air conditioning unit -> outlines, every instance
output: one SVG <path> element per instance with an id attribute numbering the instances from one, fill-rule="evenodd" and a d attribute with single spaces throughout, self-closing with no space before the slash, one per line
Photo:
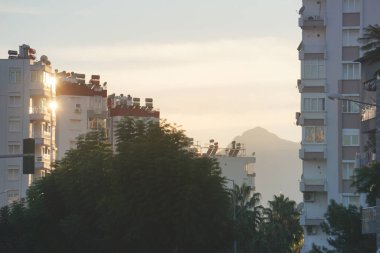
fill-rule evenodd
<path id="1" fill-rule="evenodd" d="M 75 108 L 75 113 L 79 114 L 80 112 L 81 114 L 81 109 L 79 108 Z"/>
<path id="2" fill-rule="evenodd" d="M 306 229 L 307 234 L 310 235 L 316 235 L 317 233 L 317 227 L 315 226 L 307 226 Z"/>
<path id="3" fill-rule="evenodd" d="M 303 194 L 304 202 L 314 202 L 315 200 L 315 193 L 313 192 L 307 192 Z"/>

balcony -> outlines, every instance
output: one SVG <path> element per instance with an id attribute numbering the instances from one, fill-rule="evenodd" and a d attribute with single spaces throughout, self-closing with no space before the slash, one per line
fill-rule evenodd
<path id="1" fill-rule="evenodd" d="M 302 144 L 302 148 L 299 151 L 299 155 L 300 159 L 305 160 L 323 160 L 327 159 L 327 149 L 325 144 Z"/>
<path id="2" fill-rule="evenodd" d="M 50 156 L 46 155 L 42 156 L 36 156 L 35 159 L 35 168 L 38 169 L 50 169 Z"/>
<path id="3" fill-rule="evenodd" d="M 376 162 L 376 153 L 375 153 L 371 151 L 366 151 L 368 152 L 358 153 L 356 155 L 355 166 L 356 168 L 360 168 L 365 166 L 369 166 L 374 163 Z"/>
<path id="4" fill-rule="evenodd" d="M 317 79 L 310 79 L 304 78 L 302 79 L 298 79 L 297 82 L 297 87 L 300 93 L 305 92 L 311 92 L 315 93 L 316 92 L 324 93 L 327 88 L 327 82 L 325 78 Z"/>
<path id="5" fill-rule="evenodd" d="M 325 212 L 325 207 L 319 205 L 317 206 L 313 204 L 310 206 L 305 203 L 300 216 L 300 225 L 303 226 L 319 226 L 320 224 L 324 222 L 323 216 Z"/>
<path id="6" fill-rule="evenodd" d="M 377 210 L 376 205 L 375 207 L 371 207 L 363 208 L 362 211 L 362 234 L 372 234 L 376 233 L 376 208 Z"/>
<path id="7" fill-rule="evenodd" d="M 49 111 L 47 107 L 43 107 L 39 106 L 40 107 L 30 107 L 29 109 L 29 113 L 30 121 L 50 121 L 50 115 Z"/>
<path id="8" fill-rule="evenodd" d="M 327 190 L 327 183 L 326 179 L 302 179 L 300 183 L 300 191 L 303 192 L 326 192 Z"/>
<path id="9" fill-rule="evenodd" d="M 362 133 L 368 133 L 376 130 L 376 106 L 370 106 L 366 105 L 362 110 L 361 117 L 361 129 Z"/>
<path id="10" fill-rule="evenodd" d="M 305 45 L 305 43 L 302 43 L 302 44 L 299 51 L 299 60 L 303 60 L 306 53 L 307 54 L 323 54 L 325 60 L 327 57 L 327 49 L 325 45 L 324 44 L 314 45 Z"/>
<path id="11" fill-rule="evenodd" d="M 299 27 L 300 27 L 303 29 L 308 29 L 321 28 L 326 27 L 326 19 L 324 15 L 325 14 L 321 15 L 316 11 L 314 12 L 306 13 L 302 13 L 298 23 L 299 23 Z"/>
<path id="12" fill-rule="evenodd" d="M 48 98 L 52 97 L 52 90 L 48 88 L 42 87 L 41 88 L 37 87 L 32 87 L 30 90 L 30 96 L 33 97 L 44 97 Z"/>
<path id="13" fill-rule="evenodd" d="M 310 126 L 315 126 L 326 125 L 326 112 L 324 111 L 320 111 L 322 112 L 303 112 L 301 113 L 297 112 L 296 115 L 296 124 L 299 126 L 305 126 L 303 125 Z"/>
<path id="14" fill-rule="evenodd" d="M 307 218 L 306 216 L 302 215 L 300 217 L 300 225 L 303 226 L 320 226 L 324 221 L 324 219 L 322 218 Z"/>
<path id="15" fill-rule="evenodd" d="M 38 145 L 46 145 L 46 146 L 50 145 L 51 132 L 41 131 L 33 131 L 29 133 L 29 138 L 34 138 L 35 140 L 35 144 Z M 55 141 L 55 139 L 53 135 L 53 144 Z"/>

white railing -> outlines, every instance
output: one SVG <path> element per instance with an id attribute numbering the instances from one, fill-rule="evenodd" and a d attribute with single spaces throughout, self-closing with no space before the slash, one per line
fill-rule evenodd
<path id="1" fill-rule="evenodd" d="M 47 107 L 41 106 L 37 106 L 33 107 L 29 107 L 29 113 L 32 114 L 47 114 L 49 111 Z"/>

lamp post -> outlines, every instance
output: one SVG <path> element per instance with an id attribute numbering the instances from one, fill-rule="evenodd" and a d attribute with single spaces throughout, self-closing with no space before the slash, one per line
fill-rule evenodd
<path id="1" fill-rule="evenodd" d="M 328 95 L 328 98 L 332 100 L 337 100 L 348 101 L 353 102 L 359 104 L 371 106 L 380 107 L 380 105 L 375 104 L 371 103 L 364 102 L 351 99 L 347 98 L 344 96 L 340 94 L 332 94 Z"/>
<path id="2" fill-rule="evenodd" d="M 233 219 L 235 225 L 236 222 L 236 198 L 234 193 L 232 193 L 233 199 Z M 236 253 L 237 253 L 237 242 L 235 237 L 233 248 L 233 252 Z M 235 188 L 235 181 L 231 179 L 225 178 L 227 181 L 231 181 L 233 185 L 233 191 Z"/>

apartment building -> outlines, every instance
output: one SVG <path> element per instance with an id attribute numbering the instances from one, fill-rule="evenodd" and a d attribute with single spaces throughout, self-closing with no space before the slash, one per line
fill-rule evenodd
<path id="1" fill-rule="evenodd" d="M 51 164 L 55 157 L 55 113 L 52 106 L 55 99 L 55 89 L 54 74 L 52 70 L 51 64 L 47 56 L 41 55 L 40 60 L 36 60 L 36 51 L 26 44 L 19 46 L 19 50 L 8 50 L 8 59 L 0 59 L 0 122 L 0 155 L 4 156 L 21 154 L 23 150 L 23 139 L 30 138 L 35 138 L 35 169 L 34 174 L 23 174 L 23 165 L 21 157 L 5 158 L 0 159 L 0 206 L 6 205 L 26 196 L 26 191 L 32 182 L 42 177 L 51 170 Z"/>
<path id="2" fill-rule="evenodd" d="M 226 177 L 229 188 L 232 188 L 234 184 L 240 187 L 243 183 L 251 187 L 252 191 L 256 190 L 255 189 L 255 180 L 256 174 L 254 169 L 254 165 L 256 161 L 256 157 L 253 155 L 247 155 L 244 145 L 241 143 L 237 143 L 234 141 L 226 148 L 221 148 L 217 142 L 211 139 L 208 145 L 203 146 L 195 145 L 193 146 L 194 150 L 202 156 L 205 156 L 215 158 L 218 162 L 221 169 L 222 176 Z"/>
<path id="3" fill-rule="evenodd" d="M 57 145 L 57 159 L 62 159 L 68 150 L 76 147 L 76 141 L 78 136 L 95 130 L 102 129 L 106 130 L 106 121 L 108 116 L 107 107 L 107 94 L 106 83 L 100 84 L 100 75 L 92 75 L 88 83 L 86 83 L 84 74 L 74 73 L 75 72 L 67 73 L 64 71 L 56 74 L 57 86 L 56 90 L 57 110 L 57 131 L 56 135 Z"/>
<path id="4" fill-rule="evenodd" d="M 114 150 L 116 150 L 117 139 L 116 132 L 117 127 L 120 122 L 124 117 L 128 117 L 137 120 L 141 120 L 145 122 L 159 123 L 160 115 L 160 111 L 153 107 L 153 98 L 145 98 L 145 105 L 141 105 L 140 98 L 129 96 L 131 95 L 124 96 L 124 94 L 116 95 L 111 93 L 107 100 L 107 105 L 109 117 L 108 125 L 109 133 L 109 138 Z"/>
<path id="5" fill-rule="evenodd" d="M 305 244 L 302 252 L 308 252 L 314 244 L 328 247 L 327 239 L 320 226 L 330 200 L 334 200 L 345 205 L 360 205 L 365 206 L 365 197 L 356 193 L 355 189 L 351 187 L 352 177 L 354 172 L 356 156 L 361 153 L 360 144 L 366 142 L 367 136 L 361 134 L 361 109 L 358 104 L 348 101 L 332 101 L 327 99 L 329 94 L 340 94 L 350 99 L 361 101 L 363 97 L 361 63 L 355 61 L 362 55 L 358 39 L 362 34 L 363 28 L 371 24 L 380 23 L 380 17 L 377 12 L 380 8 L 380 2 L 375 0 L 338 0 L 334 1 L 322 0 L 303 0 L 299 13 L 299 26 L 302 31 L 302 41 L 298 48 L 301 65 L 301 78 L 296 82 L 301 96 L 301 111 L 296 114 L 297 124 L 302 127 L 302 141 L 299 155 L 303 162 L 303 173 L 300 183 L 300 189 L 304 195 L 304 205 L 301 221 L 305 234 Z"/>
<path id="6" fill-rule="evenodd" d="M 93 130 L 104 129 L 111 142 L 115 145 L 115 128 L 122 118 L 126 116 L 146 121 L 159 122 L 159 110 L 153 108 L 153 99 L 145 98 L 145 105 L 140 105 L 140 98 L 125 97 L 112 95 L 107 97 L 106 81 L 101 85 L 99 75 L 92 75 L 87 83 L 84 74 L 53 71 L 47 56 L 43 55 L 36 61 L 36 51 L 29 46 L 24 44 L 18 50 L 8 50 L 8 59 L 0 59 L 0 120 L 5 124 L 0 124 L 0 156 L 4 157 L 0 159 L 0 207 L 26 197 L 26 191 L 31 184 L 51 171 L 53 162 L 57 159 L 62 159 L 68 150 L 76 147 L 76 140 L 78 136 Z M 35 138 L 35 169 L 33 174 L 27 174 L 23 173 L 22 155 L 23 151 L 23 141 L 27 138 Z"/>

